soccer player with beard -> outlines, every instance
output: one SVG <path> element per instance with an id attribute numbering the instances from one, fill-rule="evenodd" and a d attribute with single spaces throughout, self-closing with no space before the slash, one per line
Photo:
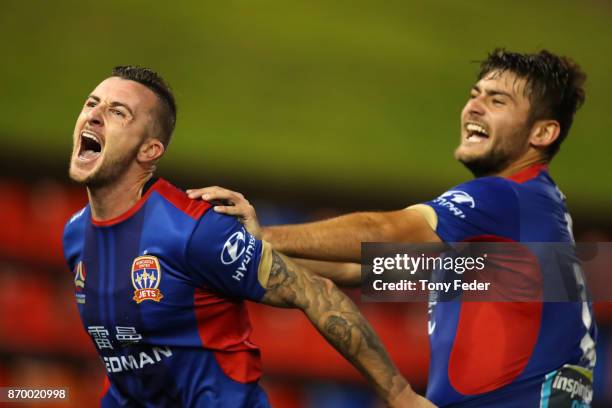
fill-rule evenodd
<path id="1" fill-rule="evenodd" d="M 323 336 L 334 347 L 369 380 L 386 403 L 393 407 L 434 407 L 431 403 L 414 393 L 390 360 L 379 339 L 351 301 L 328 280 L 310 273 L 250 234 L 235 218 L 210 211 L 210 203 L 192 200 L 168 182 L 153 176 L 156 164 L 165 152 L 175 125 L 176 107 L 172 93 L 163 80 L 151 70 L 137 67 L 117 67 L 87 98 L 75 125 L 74 144 L 69 173 L 72 179 L 86 186 L 89 204 L 70 219 L 64 231 L 64 252 L 69 268 L 74 271 L 75 295 L 85 330 L 90 334 L 107 372 L 107 385 L 101 401 L 102 407 L 268 407 L 267 397 L 258 384 L 261 373 L 260 351 L 250 340 L 251 329 L 244 298 L 279 307 L 300 308 Z"/>
<path id="2" fill-rule="evenodd" d="M 584 101 L 584 74 L 574 62 L 546 51 L 533 54 L 521 54 L 496 49 L 482 62 L 477 81 L 461 114 L 461 139 L 454 156 L 474 174 L 475 179 L 456 186 L 433 200 L 397 211 L 354 213 L 314 223 L 260 228 L 253 206 L 239 194 L 216 186 L 188 191 L 189 196 L 227 202 L 214 208 L 216 212 L 236 215 L 251 233 L 265 240 L 285 255 L 319 261 L 360 262 L 361 242 L 460 242 L 464 241 L 572 243 L 571 220 L 565 205 L 565 199 L 549 175 L 547 166 L 568 134 L 575 113 Z M 541 408 L 590 406 L 592 395 L 592 370 L 594 366 L 596 329 L 589 302 L 464 302 L 456 301 L 432 303 L 429 314 L 431 357 L 427 398 L 441 407 Z M 360 283 L 360 269 L 353 264 L 330 264 L 320 270 L 338 283 Z"/>

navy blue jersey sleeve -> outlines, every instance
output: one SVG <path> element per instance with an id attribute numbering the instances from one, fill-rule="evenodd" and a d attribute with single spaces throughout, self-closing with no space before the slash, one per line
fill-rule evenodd
<path id="1" fill-rule="evenodd" d="M 458 242 L 473 238 L 487 236 L 518 240 L 520 232 L 520 226 L 519 217 L 520 211 L 518 199 L 510 181 L 499 177 L 487 177 L 475 179 L 459 185 L 447 191 L 435 199 L 425 203 L 435 210 L 437 217 L 436 233 L 444 242 Z"/>
<path id="2" fill-rule="evenodd" d="M 262 241 L 256 239 L 237 221 L 235 217 L 219 214 L 211 210 L 206 212 L 202 217 L 193 232 L 187 247 L 187 262 L 196 281 L 199 285 L 207 286 L 224 295 L 238 298 L 258 301 L 262 298 L 265 291 L 258 278 L 258 273 L 263 247 Z"/>

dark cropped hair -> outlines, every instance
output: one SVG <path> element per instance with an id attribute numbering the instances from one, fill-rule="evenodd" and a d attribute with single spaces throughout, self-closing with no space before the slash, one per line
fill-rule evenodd
<path id="1" fill-rule="evenodd" d="M 159 137 L 164 146 L 167 147 L 169 143 L 176 124 L 176 112 L 177 110 L 175 100 L 170 87 L 162 77 L 154 71 L 148 68 L 136 66 L 115 66 L 112 71 L 112 76 L 137 82 L 145 86 L 156 94 L 159 99 L 161 108 L 158 117 L 162 133 Z"/>
<path id="2" fill-rule="evenodd" d="M 531 106 L 530 123 L 542 119 L 553 119 L 558 121 L 560 125 L 560 134 L 556 141 L 548 147 L 546 152 L 548 160 L 552 158 L 558 151 L 562 142 L 567 136 L 572 124 L 575 113 L 585 101 L 584 83 L 586 79 L 586 75 L 576 63 L 569 58 L 555 55 L 545 49 L 533 54 L 524 54 L 511 52 L 499 48 L 492 51 L 481 64 L 478 79 L 481 79 L 493 71 L 508 71 L 513 73 L 518 77 L 526 80 L 525 92 L 529 98 Z"/>

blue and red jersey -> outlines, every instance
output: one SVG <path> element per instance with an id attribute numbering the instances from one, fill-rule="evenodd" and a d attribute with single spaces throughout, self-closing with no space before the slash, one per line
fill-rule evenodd
<path id="1" fill-rule="evenodd" d="M 112 220 L 101 222 L 93 221 L 89 205 L 77 213 L 66 225 L 63 239 L 65 257 L 74 275 L 77 304 L 85 330 L 89 333 L 107 372 L 108 386 L 102 398 L 102 407 L 129 406 L 164 407 L 269 407 L 268 400 L 258 381 L 261 375 L 260 350 L 250 341 L 251 329 L 245 299 L 260 301 L 265 291 L 257 277 L 263 246 L 232 217 L 222 215 L 210 210 L 210 203 L 192 200 L 162 178 L 151 182 L 140 200 L 126 213 Z"/>
<path id="2" fill-rule="evenodd" d="M 457 300 L 430 303 L 429 323 L 431 358 L 427 397 L 439 407 L 549 408 L 559 406 L 586 407 L 589 394 L 577 405 L 571 405 L 569 392 L 574 384 L 588 385 L 595 360 L 596 327 L 592 317 L 592 308 L 590 302 L 468 302 Z M 426 203 L 435 210 L 438 219 L 436 232 L 442 241 L 450 243 L 470 241 L 509 242 L 545 242 L 572 243 L 571 221 L 565 205 L 565 199 L 549 175 L 544 165 L 535 165 L 509 178 L 495 177 L 478 178 L 454 187 L 437 198 Z M 580 388 L 583 395 L 590 390 Z"/>

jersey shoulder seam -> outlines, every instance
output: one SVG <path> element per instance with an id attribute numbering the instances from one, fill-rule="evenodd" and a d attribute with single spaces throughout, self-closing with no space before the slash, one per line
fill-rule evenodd
<path id="1" fill-rule="evenodd" d="M 156 186 L 155 185 L 155 190 L 165 199 L 169 202 L 176 208 L 194 220 L 199 220 L 208 210 L 212 206 L 208 201 L 190 199 L 184 192 L 165 180 L 163 179 L 159 179 L 163 182 Z"/>

